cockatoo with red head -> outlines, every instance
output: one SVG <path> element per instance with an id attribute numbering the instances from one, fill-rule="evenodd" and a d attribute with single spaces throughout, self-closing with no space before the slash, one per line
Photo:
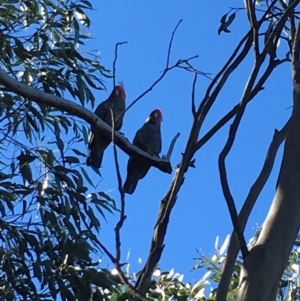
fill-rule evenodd
<path id="1" fill-rule="evenodd" d="M 161 151 L 162 145 L 161 132 L 162 112 L 158 109 L 154 109 L 149 116 L 144 124 L 137 132 L 133 140 L 133 144 L 144 151 L 145 151 L 154 156 L 158 156 Z M 134 157 L 130 157 L 128 161 L 127 168 L 127 176 L 123 188 L 124 193 L 132 194 L 135 190 L 139 180 L 145 177 L 151 166 L 147 160 L 132 158 Z"/>
<path id="2" fill-rule="evenodd" d="M 112 127 L 111 109 L 112 109 L 115 122 L 115 130 L 118 131 L 122 128 L 124 114 L 122 114 L 125 109 L 125 102 L 126 96 L 123 83 L 121 82 L 119 85 L 115 86 L 113 90 L 108 99 L 99 104 L 94 113 L 101 118 L 105 122 Z M 101 133 L 95 130 L 92 126 L 91 129 L 88 143 L 88 147 L 89 151 L 87 157 L 87 166 L 92 166 L 97 169 L 101 167 L 104 151 L 109 145 L 112 140 L 106 137 Z"/>

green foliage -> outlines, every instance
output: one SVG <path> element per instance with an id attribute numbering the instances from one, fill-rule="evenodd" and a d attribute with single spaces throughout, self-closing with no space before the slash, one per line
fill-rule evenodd
<path id="1" fill-rule="evenodd" d="M 85 154 L 78 150 L 78 144 L 84 145 L 84 138 L 87 134 L 89 126 L 72 116 L 53 108 L 37 104 L 21 97 L 2 87 L 0 97 L 0 225 L 0 262 L 2 269 L 0 276 L 0 300 L 51 300 L 59 298 L 63 300 L 90 300 L 92 293 L 92 287 L 96 285 L 112 289 L 114 282 L 109 273 L 101 271 L 99 262 L 92 262 L 91 253 L 99 253 L 99 242 L 97 238 L 102 222 L 95 216 L 94 211 L 99 211 L 105 220 L 106 213 L 114 213 L 116 206 L 113 200 L 97 189 L 91 177 L 85 169 Z M 99 62 L 98 52 L 85 50 L 83 55 L 81 50 L 92 36 L 88 30 L 90 22 L 87 12 L 93 8 L 89 1 L 54 1 L 44 0 L 18 1 L 0 1 L 0 17 L 1 33 L 0 46 L 1 66 L 11 76 L 39 90 L 56 95 L 69 98 L 82 105 L 90 104 L 94 106 L 95 100 L 92 89 L 101 90 L 105 88 L 101 78 L 112 76 Z"/>
<path id="2" fill-rule="evenodd" d="M 203 274 L 199 281 L 189 282 L 184 282 L 184 274 L 175 273 L 174 269 L 162 272 L 158 267 L 152 276 L 151 286 L 146 296 L 148 300 L 164 300 L 185 301 L 190 300 L 213 301 L 216 297 L 216 289 L 221 276 L 222 270 L 226 257 L 226 251 L 229 241 L 229 235 L 219 250 L 218 245 L 218 237 L 216 243 L 216 252 L 210 257 L 200 254 L 195 265 L 191 271 L 201 270 Z M 293 300 L 298 300 L 300 296 L 300 237 L 299 235 L 292 250 L 288 264 L 282 277 L 276 300 L 278 301 Z M 100 296 L 107 300 L 127 300 L 132 297 L 132 293 L 121 283 L 114 287 L 114 292 L 106 288 L 105 293 L 102 288 L 98 288 L 95 294 Z M 236 300 L 238 290 L 240 270 L 242 265 L 242 260 L 238 259 L 235 264 L 230 283 L 227 300 L 232 301 Z M 123 272 L 130 280 L 134 286 L 136 279 L 140 272 L 132 275 L 127 271 Z M 250 241 L 248 247 L 253 246 L 258 236 L 259 230 Z M 117 277 L 114 272 L 114 277 Z"/>

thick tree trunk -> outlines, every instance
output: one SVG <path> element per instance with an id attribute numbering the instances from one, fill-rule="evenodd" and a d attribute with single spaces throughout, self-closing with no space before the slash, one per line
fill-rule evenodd
<path id="1" fill-rule="evenodd" d="M 292 248 L 298 232 L 300 224 L 300 86 L 296 85 L 294 91 L 294 104 L 291 123 L 288 135 L 285 144 L 278 185 L 274 200 L 263 226 L 257 242 L 246 258 L 241 272 L 240 281 L 240 288 L 237 301 L 271 301 L 275 300 L 280 279 L 285 268 Z"/>

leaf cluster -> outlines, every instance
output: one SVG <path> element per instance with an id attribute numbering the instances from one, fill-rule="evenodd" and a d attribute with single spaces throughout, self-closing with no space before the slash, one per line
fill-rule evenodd
<path id="1" fill-rule="evenodd" d="M 63 300 L 87 300 L 91 297 L 93 286 L 112 288 L 116 284 L 108 271 L 102 270 L 100 263 L 92 259 L 92 254 L 99 254 L 100 247 L 98 237 L 101 223 L 95 212 L 105 219 L 107 213 L 113 213 L 117 210 L 115 202 L 105 193 L 100 191 L 81 163 L 81 159 L 85 159 L 85 154 L 80 151 L 78 145 L 87 140 L 88 132 L 86 125 L 79 119 L 54 108 L 38 104 L 13 93 L 5 87 L 1 87 L 0 99 L 0 260 L 2 269 L 0 275 L 0 300 L 54 300 L 59 297 Z M 36 89 L 62 97 L 66 94 L 83 106 L 90 105 L 94 106 L 95 100 L 92 89 L 101 90 L 105 89 L 102 78 L 111 76 L 111 72 L 100 65 L 98 52 L 86 49 L 85 42 L 93 37 L 89 31 L 90 20 L 86 12 L 92 10 L 92 5 L 88 0 L 76 1 L 62 1 L 35 0 L 31 1 L 0 1 L 0 47 L 1 67 L 12 77 Z"/>

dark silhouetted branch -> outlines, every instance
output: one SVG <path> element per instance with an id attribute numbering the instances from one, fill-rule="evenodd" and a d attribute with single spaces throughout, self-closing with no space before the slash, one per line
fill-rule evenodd
<path id="1" fill-rule="evenodd" d="M 0 70 L 0 83 L 11 90 L 13 92 L 35 102 L 47 105 L 69 113 L 86 121 L 104 134 L 106 137 L 111 139 L 111 127 L 103 121 L 95 114 L 83 107 L 70 101 L 54 95 L 39 91 L 8 76 L 4 70 Z M 171 174 L 172 172 L 170 161 L 154 156 L 148 154 L 130 143 L 124 136 L 117 132 L 115 134 L 115 144 L 129 156 L 142 158 L 149 161 L 149 163 L 163 172 Z"/>
<path id="2" fill-rule="evenodd" d="M 113 116 L 113 110 L 111 109 L 112 131 L 112 135 L 113 149 L 115 165 L 117 175 L 118 189 L 120 193 L 121 201 L 121 205 L 120 216 L 119 220 L 116 225 L 115 230 L 116 253 L 116 255 L 115 261 L 119 264 L 121 259 L 121 237 L 120 232 L 125 220 L 126 220 L 125 209 L 125 193 L 123 192 L 122 185 L 122 179 L 120 171 L 116 145 L 114 141 L 115 129 L 115 124 Z"/>
<path id="3" fill-rule="evenodd" d="M 166 155 L 163 156 L 163 158 L 169 161 L 170 161 L 170 158 L 174 148 L 176 142 L 180 135 L 180 133 L 177 133 L 173 139 L 172 140 Z"/>
<path id="4" fill-rule="evenodd" d="M 192 112 L 194 119 L 196 115 L 196 107 L 195 103 L 196 91 L 197 73 L 198 72 L 194 72 L 194 77 L 192 89 L 191 104 L 192 102 L 191 107 Z"/>
<path id="5" fill-rule="evenodd" d="M 169 71 L 187 63 L 190 61 L 199 57 L 198 54 L 187 59 L 181 60 L 179 60 L 173 65 L 164 70 L 157 80 L 146 90 L 133 101 L 132 102 L 126 109 L 125 112 L 127 111 L 134 105 L 143 97 L 151 91 L 165 76 Z"/>
<path id="6" fill-rule="evenodd" d="M 248 82 L 235 118 L 231 126 L 230 125 L 229 135 L 224 147 L 221 152 L 219 158 L 218 162 L 220 175 L 220 179 L 223 192 L 229 211 L 236 235 L 239 242 L 243 257 L 246 258 L 249 252 L 247 246 L 243 233 L 239 224 L 237 211 L 233 197 L 230 191 L 229 184 L 227 178 L 227 174 L 226 169 L 225 160 L 231 149 L 233 145 L 239 125 L 242 119 L 248 100 L 250 97 L 252 89 L 258 75 L 260 69 L 264 60 L 265 56 L 255 61 L 255 65 L 251 75 Z"/>
<path id="7" fill-rule="evenodd" d="M 274 164 L 277 152 L 280 146 L 285 139 L 287 135 L 290 123 L 290 119 L 279 132 L 276 129 L 272 140 L 269 146 L 265 160 L 262 168 L 256 180 L 252 186 L 243 205 L 238 217 L 241 229 L 243 232 L 251 212 L 257 200 L 269 177 L 272 171 Z M 218 287 L 218 300 L 225 300 L 230 282 L 231 280 L 231 276 L 238 253 L 240 249 L 239 244 L 233 231 L 231 237 L 223 270 L 220 281 Z"/>
<path id="8" fill-rule="evenodd" d="M 252 38 L 251 31 L 249 31 L 235 49 L 225 65 L 212 81 L 207 90 L 204 98 L 196 112 L 193 123 L 181 162 L 175 170 L 175 174 L 170 187 L 161 203 L 150 247 L 149 255 L 135 286 L 140 295 L 144 295 L 148 290 L 154 270 L 161 257 L 164 247 L 164 240 L 167 230 L 172 210 L 176 202 L 178 193 L 184 181 L 184 176 L 190 167 L 192 167 L 191 162 L 196 151 L 210 139 L 212 135 L 209 138 L 210 133 L 205 137 L 206 141 L 202 140 L 197 141 L 200 129 L 208 111 L 211 107 L 225 83 L 232 73 L 243 60 L 249 52 L 252 46 Z M 258 80 L 256 85 L 250 93 L 251 98 L 255 96 L 261 90 L 263 85 L 270 74 L 269 72 L 273 70 L 277 65 L 274 61 L 270 61 L 271 67 L 266 70 Z M 229 120 L 237 114 L 238 106 L 233 112 L 229 112 L 223 121 L 211 130 L 215 132 Z M 196 83 L 194 83 L 192 89 L 195 89 Z M 217 80 L 221 78 L 219 82 Z"/>
<path id="9" fill-rule="evenodd" d="M 113 63 L 113 89 L 116 85 L 116 66 L 118 55 L 118 47 L 124 44 L 126 44 L 129 42 L 125 41 L 124 42 L 120 42 L 116 43 L 115 48 L 115 57 Z"/>
<path id="10" fill-rule="evenodd" d="M 182 22 L 184 20 L 180 19 L 174 29 L 171 35 L 171 36 L 168 48 L 167 58 L 166 67 L 165 69 L 168 69 L 169 68 L 170 60 L 171 51 L 174 38 L 176 32 L 179 26 Z"/>
<path id="11" fill-rule="evenodd" d="M 300 63 L 299 56 L 299 50 L 300 42 L 299 44 L 300 38 L 300 22 L 299 22 L 296 30 L 295 37 L 292 48 L 292 73 L 294 84 L 295 85 L 299 83 L 300 83 L 300 76 L 299 67 Z"/>
<path id="12" fill-rule="evenodd" d="M 183 20 L 181 20 L 183 19 L 179 20 L 174 29 L 172 33 L 168 47 L 166 63 L 166 66 L 162 73 L 156 81 L 146 90 L 134 100 L 132 102 L 126 109 L 124 112 L 128 111 L 131 107 L 135 105 L 138 101 L 152 90 L 165 76 L 169 71 L 175 68 L 179 68 L 183 65 L 187 64 L 192 60 L 199 57 L 198 56 L 198 55 L 193 56 L 187 59 L 181 59 L 171 66 L 170 65 L 170 58 L 174 37 L 176 32 L 179 26 Z"/>
<path id="13" fill-rule="evenodd" d="M 236 134 L 238 128 L 251 94 L 252 89 L 262 65 L 265 59 L 272 41 L 278 37 L 284 24 L 281 18 L 274 30 L 271 34 L 263 51 L 261 54 L 257 55 L 258 45 L 255 51 L 255 65 L 248 82 L 239 107 L 233 123 L 230 128 L 229 135 L 226 143 L 223 149 L 220 154 L 219 159 L 219 165 L 220 177 L 223 193 L 226 200 L 227 204 L 235 231 L 237 236 L 244 259 L 249 253 L 243 233 L 239 224 L 236 207 L 232 196 L 230 190 L 228 182 L 226 173 L 225 160 L 234 142 Z M 286 11 L 284 15 L 286 19 L 287 17 Z M 253 31 L 257 30 L 257 28 L 252 28 Z M 248 12 L 250 14 L 252 13 Z"/>
<path id="14" fill-rule="evenodd" d="M 254 185 L 252 187 L 239 215 L 240 231 L 244 231 L 246 223 L 257 198 L 268 177 L 274 163 L 268 171 L 268 164 L 271 164 L 270 161 L 275 160 L 275 156 L 278 148 L 286 136 L 289 121 L 282 130 L 274 135 L 274 138 L 272 144 L 269 149 L 268 156 L 262 171 Z M 291 14 L 292 11 L 299 1 L 291 1 L 291 6 L 285 9 L 284 13 L 272 32 L 261 54 L 262 59 L 266 53 L 271 53 L 270 61 L 264 76 L 261 77 L 256 86 L 258 91 L 264 87 L 262 86 L 273 70 L 277 63 L 281 64 L 282 63 L 288 61 L 288 58 L 279 61 L 279 60 L 274 60 L 277 42 L 280 36 L 280 33 L 287 19 Z M 233 235 L 229 246 L 228 253 L 221 279 L 218 286 L 216 301 L 222 301 L 226 299 L 232 271 L 239 249 L 236 237 Z M 277 1 L 273 0 L 264 15 L 259 22 L 259 26 L 265 21 L 267 16 Z M 291 20 L 291 25 L 293 25 L 293 17 Z"/>

